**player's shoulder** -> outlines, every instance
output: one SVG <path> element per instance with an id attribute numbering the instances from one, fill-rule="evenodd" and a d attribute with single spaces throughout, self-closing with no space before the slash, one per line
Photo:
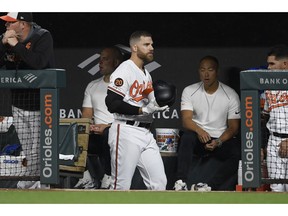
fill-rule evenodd
<path id="1" fill-rule="evenodd" d="M 92 81 L 88 83 L 87 87 L 91 87 L 100 83 L 103 81 L 103 77 L 99 77 L 101 78 L 98 78 L 94 80 L 92 80 Z"/>
<path id="2" fill-rule="evenodd" d="M 190 93 L 194 92 L 199 89 L 201 88 L 202 84 L 202 82 L 196 82 L 198 83 L 194 83 L 189 85 L 184 88 L 183 92 L 190 92 Z"/>
<path id="3" fill-rule="evenodd" d="M 112 74 L 111 77 L 113 78 L 122 77 L 127 78 L 133 75 L 135 69 L 133 64 L 135 64 L 130 60 L 129 59 L 125 61 L 120 64 L 117 68 Z"/>
<path id="4" fill-rule="evenodd" d="M 223 83 L 219 82 L 220 87 L 223 91 L 226 96 L 230 99 L 233 99 L 231 98 L 238 100 L 239 100 L 239 96 L 237 92 L 231 87 Z"/>
<path id="5" fill-rule="evenodd" d="M 230 93 L 234 93 L 233 94 L 237 92 L 231 87 L 221 82 L 219 82 L 220 87 L 225 91 Z"/>
<path id="6" fill-rule="evenodd" d="M 130 71 L 133 67 L 133 61 L 129 59 L 125 61 L 120 64 L 114 72 L 114 73 L 118 71 L 127 71 L 127 69 L 130 69 Z"/>

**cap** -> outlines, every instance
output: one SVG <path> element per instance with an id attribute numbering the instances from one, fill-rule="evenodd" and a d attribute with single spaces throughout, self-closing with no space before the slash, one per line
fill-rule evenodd
<path id="1" fill-rule="evenodd" d="M 33 18 L 32 13 L 22 12 L 11 12 L 7 13 L 7 15 L 1 16 L 0 15 L 0 19 L 1 19 L 7 22 L 24 21 L 28 22 L 32 22 L 33 20 Z"/>

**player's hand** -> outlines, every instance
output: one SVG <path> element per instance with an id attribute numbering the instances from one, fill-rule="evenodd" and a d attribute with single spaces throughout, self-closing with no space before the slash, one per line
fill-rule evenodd
<path id="1" fill-rule="evenodd" d="M 155 100 L 153 100 L 149 102 L 147 106 L 142 107 L 142 113 L 145 114 L 152 114 L 156 112 L 164 111 L 169 110 L 169 106 L 168 105 L 161 107 L 159 106 Z"/>
<path id="2" fill-rule="evenodd" d="M 198 138 L 201 143 L 205 144 L 211 141 L 211 137 L 209 133 L 208 133 L 204 130 L 202 128 L 198 128 L 200 129 L 197 129 L 196 133 L 198 134 Z"/>
<path id="3" fill-rule="evenodd" d="M 288 139 L 281 141 L 281 143 L 279 145 L 279 156 L 282 158 L 287 158 L 288 156 Z"/>
<path id="4" fill-rule="evenodd" d="M 209 151 L 213 151 L 214 149 L 218 147 L 217 142 L 214 140 L 216 139 L 212 140 L 207 143 L 206 143 L 204 148 Z"/>
<path id="5" fill-rule="evenodd" d="M 93 133 L 102 135 L 104 130 L 106 130 L 104 129 L 110 126 L 106 124 L 93 124 L 95 125 L 90 125 L 90 131 Z"/>
<path id="6" fill-rule="evenodd" d="M 13 47 L 18 43 L 18 39 L 15 37 L 11 37 L 13 38 L 9 38 L 8 37 L 7 42 L 11 47 Z"/>
<path id="7" fill-rule="evenodd" d="M 18 37 L 15 31 L 13 30 L 7 30 L 4 34 L 2 39 L 2 43 L 5 44 L 9 44 L 8 39 L 13 39 L 18 41 L 17 37 Z"/>

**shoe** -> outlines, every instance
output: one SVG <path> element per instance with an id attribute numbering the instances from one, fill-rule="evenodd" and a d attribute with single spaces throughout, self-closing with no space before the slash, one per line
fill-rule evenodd
<path id="1" fill-rule="evenodd" d="M 19 181 L 17 184 L 17 188 L 20 189 L 41 189 L 41 186 L 40 181 Z"/>
<path id="2" fill-rule="evenodd" d="M 209 186 L 207 185 L 209 184 L 203 183 L 196 183 L 198 184 L 193 184 L 191 187 L 191 191 L 207 192 L 211 191 L 211 187 Z"/>
<path id="3" fill-rule="evenodd" d="M 75 186 L 73 187 L 76 189 L 95 189 L 96 187 L 96 186 L 88 170 L 87 169 L 84 173 L 83 178 L 79 179 L 79 180 Z"/>
<path id="4" fill-rule="evenodd" d="M 112 183 L 112 177 L 108 175 L 104 174 L 104 176 L 101 181 L 101 185 L 100 188 L 103 189 L 109 189 Z"/>
<path id="5" fill-rule="evenodd" d="M 86 181 L 82 178 L 83 179 L 79 179 L 79 181 L 77 183 L 74 187 L 74 189 L 95 189 L 96 187 L 93 181 Z"/>
<path id="6" fill-rule="evenodd" d="M 187 184 L 181 180 L 177 180 L 174 185 L 173 189 L 176 191 L 187 191 Z"/>

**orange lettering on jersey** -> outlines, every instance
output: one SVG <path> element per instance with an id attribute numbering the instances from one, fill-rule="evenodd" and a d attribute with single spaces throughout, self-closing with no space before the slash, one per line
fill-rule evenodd
<path id="1" fill-rule="evenodd" d="M 146 85 L 148 86 L 145 86 L 145 84 L 144 80 L 142 84 L 140 84 L 136 79 L 132 85 L 131 85 L 129 93 L 133 100 L 139 102 L 137 101 L 141 101 L 144 97 L 142 96 L 142 92 L 147 88 L 152 87 L 152 83 L 150 82 L 149 81 Z"/>
<path id="2" fill-rule="evenodd" d="M 268 110 L 271 111 L 272 109 L 288 105 L 288 96 L 286 91 L 278 91 L 274 93 L 270 91 L 267 90 L 265 94 L 268 102 Z"/>

